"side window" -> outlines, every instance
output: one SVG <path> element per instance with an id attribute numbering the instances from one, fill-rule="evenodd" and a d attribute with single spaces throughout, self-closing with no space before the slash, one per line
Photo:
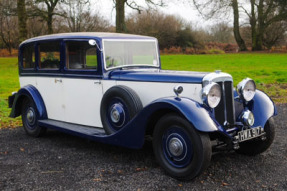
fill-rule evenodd
<path id="1" fill-rule="evenodd" d="M 34 69 L 35 67 L 35 51 L 34 44 L 30 44 L 28 45 L 24 47 L 23 46 L 22 53 L 22 67 L 25 69 Z"/>
<path id="2" fill-rule="evenodd" d="M 59 69 L 60 65 L 60 42 L 56 41 L 57 42 L 41 43 L 39 46 L 39 68 L 42 69 Z"/>
<path id="3" fill-rule="evenodd" d="M 89 70 L 89 69 L 96 70 L 97 68 L 97 49 L 93 46 L 92 46 L 86 41 L 69 41 L 71 42 L 66 42 L 66 65 L 68 69 L 72 69 Z"/>

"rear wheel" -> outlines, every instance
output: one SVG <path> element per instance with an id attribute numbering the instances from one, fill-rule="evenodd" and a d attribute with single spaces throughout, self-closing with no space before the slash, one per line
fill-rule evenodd
<path id="1" fill-rule="evenodd" d="M 192 125 L 185 119 L 181 117 L 176 114 L 167 114 L 158 121 L 154 130 L 153 137 L 153 147 L 155 156 L 158 162 L 167 173 L 171 176 L 178 179 L 184 180 L 188 180 L 192 179 L 197 176 L 206 169 L 210 161 L 211 157 L 211 143 L 208 134 L 206 134 L 196 131 Z"/>
<path id="2" fill-rule="evenodd" d="M 44 127 L 40 127 L 38 124 L 39 115 L 36 107 L 35 106 L 34 102 L 28 98 L 25 98 L 23 101 L 21 114 L 22 116 L 22 121 L 25 132 L 29 135 L 34 137 L 38 137 L 42 135 L 46 132 L 46 128 Z"/>
<path id="3" fill-rule="evenodd" d="M 237 150 L 236 151 L 237 153 L 246 155 L 253 156 L 257 155 L 265 151 L 270 147 L 273 142 L 275 135 L 275 126 L 273 118 L 270 118 L 266 123 L 264 127 L 264 131 L 266 132 L 266 138 L 265 140 L 261 140 L 260 138 L 257 139 L 244 142 L 243 142 L 239 144 L 240 148 Z"/>

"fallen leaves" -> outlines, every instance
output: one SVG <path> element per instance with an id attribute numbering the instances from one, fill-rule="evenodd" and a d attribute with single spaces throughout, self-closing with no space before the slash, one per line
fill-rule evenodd
<path id="1" fill-rule="evenodd" d="M 0 152 L 1 155 L 7 155 L 8 153 L 8 151 L 3 151 L 5 152 Z"/>
<path id="2" fill-rule="evenodd" d="M 96 178 L 92 180 L 95 182 L 99 182 L 103 180 L 100 178 Z"/>
<path id="3" fill-rule="evenodd" d="M 222 186 L 228 186 L 230 184 L 223 182 L 222 181 Z"/>
<path id="4" fill-rule="evenodd" d="M 141 167 L 143 168 L 136 168 L 137 173 L 138 172 L 145 171 L 149 168 L 145 167 Z"/>

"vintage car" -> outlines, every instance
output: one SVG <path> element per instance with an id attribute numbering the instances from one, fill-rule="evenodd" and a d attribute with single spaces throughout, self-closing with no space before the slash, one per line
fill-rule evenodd
<path id="1" fill-rule="evenodd" d="M 239 153 L 249 155 L 254 155 L 264 152 L 273 142 L 275 132 L 273 118 L 277 113 L 273 102 L 265 93 L 256 89 L 255 81 L 248 78 L 244 79 L 237 85 L 237 89 L 233 88 L 233 79 L 231 75 L 218 71 L 209 73 L 173 71 L 161 70 L 161 64 L 157 39 L 152 37 L 125 34 L 105 33 L 69 33 L 43 36 L 29 39 L 23 42 L 19 48 L 19 66 L 20 90 L 9 97 L 9 105 L 12 109 L 10 116 L 14 118 L 21 115 L 24 128 L 27 134 L 36 137 L 43 135 L 47 128 L 54 129 L 100 142 L 136 149 L 141 148 L 147 138 L 152 141 L 154 154 L 158 162 L 170 176 L 183 180 L 192 179 L 201 173 L 208 165 L 211 159 L 212 152 L 223 150 L 234 150 Z"/>

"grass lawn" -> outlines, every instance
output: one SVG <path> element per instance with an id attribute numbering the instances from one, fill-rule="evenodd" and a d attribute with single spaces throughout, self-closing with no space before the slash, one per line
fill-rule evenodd
<path id="1" fill-rule="evenodd" d="M 249 53 L 242 53 L 240 54 L 230 54 L 208 55 L 165 55 L 161 56 L 162 66 L 163 69 L 172 70 L 200 71 L 204 71 L 211 72 L 217 70 L 228 73 L 232 75 L 234 80 L 234 87 L 243 79 L 247 77 L 252 78 L 256 83 L 258 89 L 262 90 L 268 94 L 277 103 L 287 103 L 287 54 L 283 54 Z"/>
<path id="2" fill-rule="evenodd" d="M 21 120 L 20 118 L 14 119 L 8 117 L 10 112 L 10 110 L 8 107 L 8 96 L 10 96 L 13 91 L 18 91 L 19 87 L 18 70 L 17 58 L 13 57 L 13 58 L 6 57 L 4 58 L 0 58 L 0 128 L 3 127 L 13 127 L 21 125 Z"/>
<path id="3" fill-rule="evenodd" d="M 209 55 L 161 55 L 162 67 L 164 69 L 172 70 L 203 71 L 210 72 L 218 70 L 229 73 L 233 76 L 235 85 L 244 78 L 247 77 L 254 79 L 257 84 L 257 88 L 262 90 L 269 94 L 276 103 L 287 103 L 287 54 L 274 54 L 256 53 L 252 54 L 246 53 L 241 54 L 231 54 Z M 7 105 L 7 99 L 11 92 L 19 90 L 17 58 L 0 58 L 0 127 L 13 127 L 21 125 L 21 118 L 13 119 L 8 118 L 10 110 Z"/>

